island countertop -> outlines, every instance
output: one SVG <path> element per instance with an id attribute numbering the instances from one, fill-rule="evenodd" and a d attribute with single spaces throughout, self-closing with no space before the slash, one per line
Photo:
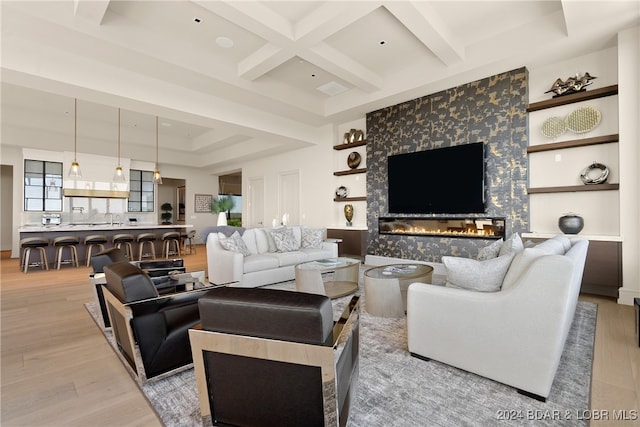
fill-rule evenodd
<path id="1" fill-rule="evenodd" d="M 193 228 L 194 226 L 190 224 L 152 224 L 140 223 L 135 225 L 125 224 L 112 224 L 108 222 L 102 223 L 73 223 L 57 225 L 49 225 L 27 224 L 19 227 L 18 230 L 21 233 L 39 232 L 37 233 L 62 232 L 103 231 L 113 231 L 162 229 Z"/>

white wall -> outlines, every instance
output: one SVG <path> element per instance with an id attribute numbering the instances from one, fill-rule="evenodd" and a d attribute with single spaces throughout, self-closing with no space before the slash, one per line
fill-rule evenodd
<path id="1" fill-rule="evenodd" d="M 640 210 L 640 174 L 638 170 L 640 159 L 638 118 L 640 114 L 640 86 L 637 79 L 640 74 L 640 30 L 637 26 L 619 33 L 617 46 L 549 65 L 529 68 L 530 88 L 530 102 L 540 101 L 549 97 L 545 92 L 557 78 L 565 79 L 573 74 L 588 72 L 597 78 L 587 90 L 615 84 L 619 84 L 619 95 L 530 113 L 530 144 L 534 145 L 580 138 L 619 133 L 620 139 L 619 143 L 535 153 L 530 156 L 529 187 L 539 187 L 561 185 L 581 185 L 579 178 L 580 170 L 595 160 L 610 167 L 609 183 L 620 183 L 620 191 L 569 193 L 534 195 L 530 198 L 531 232 L 557 233 L 557 218 L 561 212 L 573 211 L 581 214 L 585 219 L 585 226 L 581 234 L 604 237 L 611 236 L 622 240 L 623 272 L 623 286 L 619 292 L 619 303 L 631 305 L 634 297 L 640 297 L 640 226 L 637 221 Z M 581 135 L 567 133 L 553 141 L 541 135 L 540 128 L 545 119 L 552 116 L 563 116 L 583 105 L 590 105 L 600 110 L 602 114 L 601 124 L 589 133 Z"/>
<path id="2" fill-rule="evenodd" d="M 584 219 L 585 225 L 581 235 L 620 236 L 619 195 L 617 191 L 597 192 L 534 194 L 530 196 L 530 231 L 541 233 L 558 233 L 558 218 L 564 214 L 571 212 L 580 214 Z M 612 96 L 536 111 L 529 113 L 530 146 L 618 133 L 618 96 Z M 580 171 L 595 161 L 604 164 L 611 170 L 607 183 L 619 183 L 620 173 L 618 158 L 618 143 L 532 153 L 529 156 L 529 187 L 542 187 L 584 185 L 580 179 Z M 551 94 L 544 94 L 557 78 L 565 79 L 575 74 L 588 72 L 597 78 L 587 90 L 618 84 L 617 56 L 617 48 L 614 47 L 541 67 L 529 67 L 529 97 L 531 102 L 549 99 Z M 542 123 L 550 117 L 565 117 L 572 112 L 584 106 L 591 106 L 599 110 L 602 116 L 600 124 L 590 132 L 583 134 L 576 134 L 568 131 L 553 140 L 541 134 Z"/>
<path id="3" fill-rule="evenodd" d="M 284 213 L 279 211 L 278 176 L 284 172 L 298 171 L 300 178 L 300 209 L 299 216 L 301 224 L 311 227 L 322 227 L 331 225 L 333 212 L 333 177 L 332 172 L 333 158 L 332 141 L 327 140 L 325 143 L 258 160 L 245 163 L 242 168 L 243 190 L 243 195 L 248 195 L 247 191 L 250 179 L 262 177 L 264 181 L 265 192 L 264 221 L 265 225 L 271 225 L 273 218 L 279 223 Z M 250 223 L 248 203 L 243 203 L 243 219 Z"/>
<path id="4" fill-rule="evenodd" d="M 618 302 L 629 305 L 633 304 L 633 297 L 640 297 L 640 229 L 637 216 L 640 212 L 640 174 L 638 166 L 640 162 L 640 131 L 638 121 L 640 114 L 640 85 L 638 81 L 640 74 L 640 26 L 620 32 L 618 39 L 618 56 L 617 61 L 619 73 L 619 85 L 620 169 L 621 188 L 620 193 L 620 232 L 623 239 L 623 288 L 620 289 Z"/>

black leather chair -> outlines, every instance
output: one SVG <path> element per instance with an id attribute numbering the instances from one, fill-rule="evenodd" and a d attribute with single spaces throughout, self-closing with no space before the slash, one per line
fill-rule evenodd
<path id="1" fill-rule="evenodd" d="M 354 296 L 339 321 L 334 324 L 331 300 L 322 295 L 258 288 L 240 288 L 226 287 L 212 290 L 200 299 L 201 328 L 189 330 L 201 412 L 216 425 L 269 426 L 300 425 L 309 426 L 346 425 L 352 398 L 357 384 L 359 352 L 359 296 Z"/>
<path id="2" fill-rule="evenodd" d="M 104 297 L 103 286 L 106 285 L 106 279 L 104 273 L 104 266 L 117 262 L 127 261 L 126 253 L 121 249 L 113 247 L 97 253 L 92 256 L 90 260 L 93 271 L 89 276 L 95 299 L 100 309 L 99 313 L 99 319 L 102 323 L 103 328 L 111 328 Z"/>
<path id="3" fill-rule="evenodd" d="M 198 299 L 208 290 L 196 290 L 160 295 L 152 280 L 144 271 L 128 262 L 117 262 L 104 267 L 107 285 L 104 294 L 114 336 L 121 354 L 135 371 L 141 382 L 189 366 L 192 361 L 188 330 L 199 323 Z M 136 345 L 141 357 L 136 357 Z"/>

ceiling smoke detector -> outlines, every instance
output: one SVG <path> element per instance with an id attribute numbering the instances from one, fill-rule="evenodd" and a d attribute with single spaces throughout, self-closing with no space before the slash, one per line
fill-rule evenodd
<path id="1" fill-rule="evenodd" d="M 330 96 L 334 96 L 344 92 L 350 89 L 334 81 L 332 81 L 318 87 L 317 89 L 325 94 Z"/>

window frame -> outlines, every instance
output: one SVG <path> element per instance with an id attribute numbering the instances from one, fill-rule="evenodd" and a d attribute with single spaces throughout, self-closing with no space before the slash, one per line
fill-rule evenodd
<path id="1" fill-rule="evenodd" d="M 153 181 L 153 172 L 139 169 L 130 169 L 129 174 L 129 183 L 130 187 L 129 192 L 129 197 L 127 201 L 127 212 L 144 213 L 150 213 L 155 212 L 155 197 L 156 189 L 155 184 Z"/>
<path id="2" fill-rule="evenodd" d="M 25 212 L 63 212 L 63 187 L 64 183 L 63 170 L 63 163 L 51 161 L 34 159 L 24 159 L 23 170 L 23 208 Z M 40 164 L 40 172 L 31 171 L 32 167 L 28 167 L 28 163 L 36 163 Z M 30 195 L 38 188 L 41 193 L 39 197 L 34 197 Z M 38 207 L 30 206 L 37 201 L 41 204 Z M 52 203 L 59 206 L 52 206 Z M 38 184 L 37 180 L 42 180 Z"/>

